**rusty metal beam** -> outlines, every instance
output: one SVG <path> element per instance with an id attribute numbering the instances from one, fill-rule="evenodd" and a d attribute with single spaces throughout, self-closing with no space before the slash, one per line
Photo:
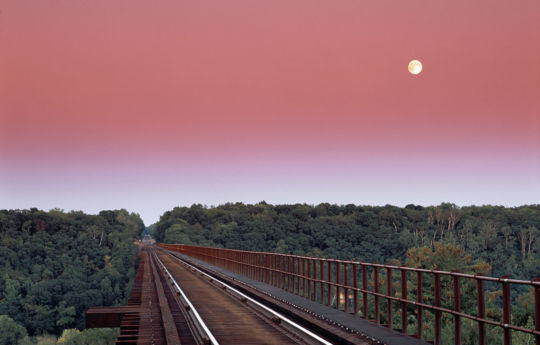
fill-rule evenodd
<path id="1" fill-rule="evenodd" d="M 175 322 L 168 303 L 167 299 L 165 295 L 164 288 L 159 278 L 157 269 L 153 259 L 151 259 L 150 262 L 151 267 L 159 304 L 161 315 L 162 323 L 166 340 L 166 344 L 171 345 L 179 345 L 181 344 L 179 336 L 176 327 Z"/>
<path id="2" fill-rule="evenodd" d="M 86 328 L 111 328 L 120 327 L 122 320 L 126 314 L 135 313 L 139 313 L 142 309 L 138 306 L 121 306 L 119 307 L 92 307 L 87 311 L 86 316 Z"/>

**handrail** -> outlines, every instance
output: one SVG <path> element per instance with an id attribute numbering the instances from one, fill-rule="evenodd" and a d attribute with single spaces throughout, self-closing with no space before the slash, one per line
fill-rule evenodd
<path id="1" fill-rule="evenodd" d="M 435 335 L 432 340 L 435 345 L 440 345 L 442 341 L 442 314 L 453 316 L 454 332 L 454 345 L 461 345 L 461 319 L 470 319 L 478 324 L 478 344 L 487 345 L 486 325 L 503 328 L 504 345 L 511 345 L 511 331 L 527 332 L 535 337 L 537 345 L 540 345 L 540 279 L 530 280 L 510 279 L 507 275 L 499 278 L 480 275 L 419 268 L 285 254 L 217 248 L 177 244 L 157 244 L 162 248 L 179 252 L 256 280 L 267 283 L 298 295 L 368 319 L 371 315 L 376 323 L 382 323 L 381 319 L 385 318 L 384 326 L 393 327 L 393 311 L 399 307 L 401 318 L 401 332 L 407 334 L 408 315 L 414 312 L 416 316 L 416 332 L 413 336 L 424 339 L 423 330 L 427 323 L 422 319 L 428 310 L 434 314 L 433 330 Z M 511 284 L 531 287 L 534 291 L 535 329 L 524 328 L 511 323 Z M 485 291 L 484 282 L 493 282 L 502 285 L 502 321 L 487 318 L 485 308 Z M 469 314 L 461 310 L 462 296 L 461 288 L 466 281 L 473 281 L 476 286 L 477 310 L 476 315 Z M 450 279 L 449 287 L 454 305 L 446 307 L 441 305 L 441 280 L 444 276 Z M 407 279 L 409 274 L 416 274 L 416 283 L 412 290 L 407 287 Z M 386 301 L 386 316 L 381 314 L 381 299 Z M 426 292 L 431 293 L 433 303 L 427 303 Z M 428 282 L 433 282 L 431 289 L 423 290 Z M 411 299 L 408 295 L 411 291 L 416 293 L 416 299 Z M 379 291 L 383 284 L 387 291 Z M 381 270 L 386 277 L 381 281 Z M 398 278 L 393 272 L 399 272 Z M 370 295 L 373 302 L 369 303 Z"/>

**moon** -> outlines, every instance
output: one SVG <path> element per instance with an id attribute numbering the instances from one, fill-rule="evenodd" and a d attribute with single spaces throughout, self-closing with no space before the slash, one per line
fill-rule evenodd
<path id="1" fill-rule="evenodd" d="M 413 60 L 409 62 L 408 67 L 408 71 L 412 74 L 416 75 L 420 73 L 422 70 L 422 64 L 420 61 L 416 60 Z"/>

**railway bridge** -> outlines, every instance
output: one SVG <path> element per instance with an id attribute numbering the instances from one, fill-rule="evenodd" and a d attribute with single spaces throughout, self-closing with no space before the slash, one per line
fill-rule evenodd
<path id="1" fill-rule="evenodd" d="M 86 317 L 87 327 L 121 327 L 117 344 L 149 345 L 170 344 L 236 344 L 385 344 L 389 345 L 464 344 L 472 343 L 487 345 L 490 332 L 500 334 L 500 343 L 511 345 L 514 334 L 526 334 L 531 344 L 540 345 L 540 280 L 527 281 L 407 267 L 282 254 L 171 244 L 144 245 L 140 252 L 140 263 L 127 307 L 94 307 L 88 310 Z M 533 329 L 525 328 L 516 325 L 512 316 L 512 287 L 530 288 L 533 298 L 535 316 Z M 495 317 L 486 312 L 486 293 L 489 288 L 501 288 L 500 311 Z M 463 326 L 475 328 L 474 339 L 463 339 L 462 330 Z M 462 311 L 462 302 L 475 301 L 475 313 Z"/>

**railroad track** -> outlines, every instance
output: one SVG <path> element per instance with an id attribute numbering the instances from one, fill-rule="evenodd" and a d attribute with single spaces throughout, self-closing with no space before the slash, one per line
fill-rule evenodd
<path id="1" fill-rule="evenodd" d="M 170 334 L 167 343 L 174 344 L 195 344 L 222 345 L 287 344 L 326 345 L 335 343 L 325 339 L 319 335 L 235 288 L 226 282 L 208 274 L 187 262 L 163 250 L 151 250 L 152 265 L 163 287 L 163 294 L 159 293 L 163 319 L 165 332 Z M 168 307 L 169 312 L 162 307 L 165 302 Z M 175 335 L 171 328 L 178 329 Z"/>

